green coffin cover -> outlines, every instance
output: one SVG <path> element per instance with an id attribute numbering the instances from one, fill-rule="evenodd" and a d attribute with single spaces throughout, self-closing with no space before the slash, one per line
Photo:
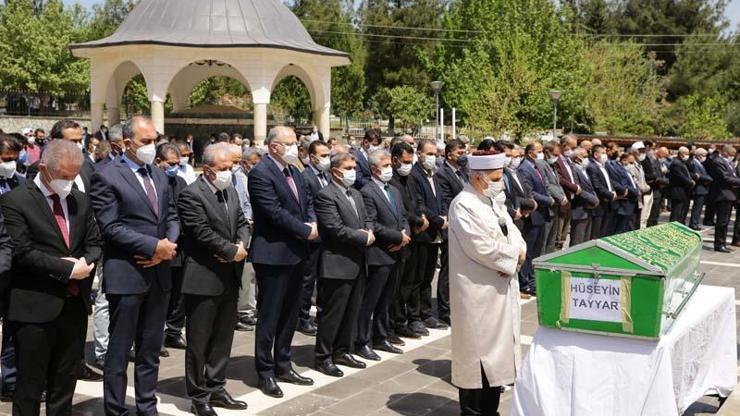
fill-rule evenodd
<path id="1" fill-rule="evenodd" d="M 666 330 L 698 283 L 698 267 L 702 244 L 701 237 L 698 233 L 678 223 L 671 223 L 603 238 L 585 243 L 535 259 L 538 310 L 541 324 L 548 327 L 640 337 L 657 338 Z M 619 313 L 611 315 L 611 321 L 574 318 L 570 307 L 584 301 L 576 288 L 584 289 L 582 282 L 596 282 L 589 290 L 609 290 L 613 300 L 619 298 Z M 600 298 L 590 294 L 583 295 L 595 305 L 608 309 L 614 302 L 595 302 Z"/>

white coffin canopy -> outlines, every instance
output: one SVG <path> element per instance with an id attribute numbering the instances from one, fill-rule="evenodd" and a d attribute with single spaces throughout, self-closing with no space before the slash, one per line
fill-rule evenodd
<path id="1" fill-rule="evenodd" d="M 267 107 L 273 89 L 284 77 L 295 76 L 305 84 L 311 97 L 314 122 L 325 137 L 329 137 L 329 126 L 332 67 L 349 65 L 349 54 L 316 44 L 295 15 L 278 0 L 141 0 L 113 35 L 103 39 L 72 45 L 72 53 L 76 56 L 91 59 L 91 112 L 93 130 L 103 123 L 103 110 L 107 110 L 108 125 L 121 121 L 119 107 L 123 91 L 129 80 L 140 73 L 144 77 L 151 106 L 151 115 L 159 132 L 164 132 L 164 102 L 169 92 L 176 112 L 187 107 L 189 94 L 199 82 L 214 76 L 227 76 L 238 80 L 251 90 L 254 106 L 254 135 L 258 142 L 266 136 Z"/>

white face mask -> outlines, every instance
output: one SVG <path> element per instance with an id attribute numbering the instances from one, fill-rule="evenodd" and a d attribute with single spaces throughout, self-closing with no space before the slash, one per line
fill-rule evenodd
<path id="1" fill-rule="evenodd" d="M 503 180 L 488 182 L 488 186 L 483 192 L 484 195 L 490 198 L 495 199 L 499 195 L 503 193 Z"/>
<path id="2" fill-rule="evenodd" d="M 136 156 L 138 160 L 147 165 L 152 164 L 155 159 L 156 155 L 156 149 L 155 144 L 151 143 L 144 146 L 139 147 L 136 151 Z"/>
<path id="3" fill-rule="evenodd" d="M 301 162 L 302 162 L 304 166 L 308 166 L 310 162 L 310 157 L 307 156 L 303 158 L 302 157 Z"/>
<path id="4" fill-rule="evenodd" d="M 557 161 L 557 157 L 551 157 L 547 159 L 548 164 L 552 164 L 551 165 L 556 163 Z"/>
<path id="5" fill-rule="evenodd" d="M 185 167 L 183 166 L 187 166 L 189 163 L 189 157 L 181 157 L 179 161 L 179 165 Z"/>
<path id="6" fill-rule="evenodd" d="M 84 148 L 84 145 L 82 141 L 78 141 L 80 142 L 76 142 L 77 147 L 81 150 L 85 149 Z"/>
<path id="7" fill-rule="evenodd" d="M 605 153 L 600 155 L 600 159 L 599 160 L 602 164 L 607 162 L 608 158 L 608 157 Z"/>
<path id="8" fill-rule="evenodd" d="M 318 163 L 316 166 L 319 170 L 323 172 L 327 172 L 329 170 L 331 162 L 329 157 L 320 157 Z"/>
<path id="9" fill-rule="evenodd" d="M 232 183 L 232 170 L 227 170 L 225 171 L 221 171 L 215 172 L 216 176 L 212 183 L 218 190 L 222 191 L 228 188 Z"/>
<path id="10" fill-rule="evenodd" d="M 515 170 L 520 166 L 522 159 L 521 157 L 514 157 L 516 158 L 512 158 L 510 166 L 511 169 Z"/>
<path id="11" fill-rule="evenodd" d="M 390 181 L 392 179 L 393 173 L 392 167 L 388 166 L 390 167 L 383 168 L 380 173 L 379 178 L 382 182 L 386 183 Z"/>
<path id="12" fill-rule="evenodd" d="M 426 155 L 423 164 L 424 168 L 430 171 L 434 170 L 436 166 L 436 156 L 432 156 Z"/>
<path id="13" fill-rule="evenodd" d="M 66 199 L 71 192 L 74 182 L 73 180 L 52 179 L 49 184 L 49 186 L 54 193 L 58 195 L 61 200 Z"/>
<path id="14" fill-rule="evenodd" d="M 589 159 L 585 159 L 581 161 L 580 164 L 583 168 L 587 168 L 589 166 L 590 162 L 590 160 Z"/>
<path id="15" fill-rule="evenodd" d="M 512 158 L 513 157 L 507 156 L 506 155 L 504 163 L 504 167 L 506 168 L 511 166 Z"/>
<path id="16" fill-rule="evenodd" d="M 27 142 L 30 144 L 35 144 L 35 137 L 31 136 L 30 136 L 28 137 L 27 138 Z"/>
<path id="17" fill-rule="evenodd" d="M 11 178 L 15 174 L 17 166 L 15 161 L 7 161 L 9 162 L 4 162 L 0 163 L 0 177 L 7 179 Z"/>
<path id="18" fill-rule="evenodd" d="M 370 145 L 367 150 L 368 155 L 369 155 L 378 150 L 380 150 L 383 148 L 380 146 Z"/>
<path id="19" fill-rule="evenodd" d="M 298 159 L 298 154 L 299 154 L 297 145 L 295 144 L 294 144 L 290 146 L 284 146 L 285 152 L 282 156 L 283 160 L 288 164 L 295 164 Z"/>
<path id="20" fill-rule="evenodd" d="M 350 187 L 354 185 L 356 178 L 356 171 L 353 169 L 348 170 L 344 169 L 346 170 L 342 170 L 343 175 L 342 179 L 342 183 L 347 187 Z"/>
<path id="21" fill-rule="evenodd" d="M 413 167 L 413 164 L 403 164 L 398 168 L 397 173 L 401 176 L 407 176 L 410 174 Z"/>
<path id="22" fill-rule="evenodd" d="M 646 154 L 641 154 L 638 156 L 638 160 L 641 162 L 645 160 L 646 156 Z"/>

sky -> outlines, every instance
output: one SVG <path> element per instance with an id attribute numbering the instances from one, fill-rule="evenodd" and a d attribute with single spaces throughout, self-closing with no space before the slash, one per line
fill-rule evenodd
<path id="1" fill-rule="evenodd" d="M 726 11 L 726 15 L 732 23 L 732 28 L 737 28 L 740 23 L 740 0 L 730 0 Z M 94 4 L 99 4 L 105 2 L 102 0 L 63 0 L 65 4 L 70 4 L 79 3 L 89 8 Z"/>

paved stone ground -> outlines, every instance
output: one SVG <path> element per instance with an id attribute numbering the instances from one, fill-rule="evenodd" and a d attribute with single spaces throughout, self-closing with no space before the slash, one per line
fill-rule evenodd
<path id="1" fill-rule="evenodd" d="M 219 415 L 320 416 L 402 415 L 409 416 L 458 416 L 457 390 L 450 384 L 450 340 L 448 331 L 432 331 L 430 337 L 408 343 L 404 354 L 397 356 L 381 353 L 383 360 L 364 370 L 347 370 L 345 378 L 335 379 L 319 374 L 310 368 L 313 361 L 313 338 L 297 334 L 294 343 L 294 361 L 297 370 L 314 378 L 317 384 L 311 388 L 281 384 L 287 396 L 279 400 L 264 397 L 256 388 L 257 383 L 253 360 L 253 333 L 236 333 L 231 362 L 229 367 L 227 389 L 234 395 L 246 400 L 250 408 L 243 412 L 218 411 Z M 170 350 L 171 357 L 162 359 L 159 384 L 160 400 L 159 410 L 162 415 L 175 415 L 188 414 L 189 404 L 184 389 L 183 351 Z M 714 253 L 711 249 L 712 230 L 706 230 L 705 234 L 705 249 L 702 257 L 703 269 L 707 274 L 704 284 L 735 287 L 740 297 L 740 250 L 733 254 Z M 74 415 L 102 415 L 102 383 L 86 383 L 78 383 L 74 411 Z M 522 306 L 522 333 L 525 353 L 538 326 L 535 301 L 530 301 Z M 683 414 L 693 416 L 718 414 L 718 398 L 704 397 Z M 732 396 L 720 415 L 740 415 L 740 398 Z M 133 413 L 133 375 L 131 365 L 129 371 L 129 399 Z M 500 407 L 502 414 L 506 414 L 511 393 L 507 391 Z M 10 414 L 12 406 L 8 403 L 1 403 L 0 416 Z M 88 342 L 88 353 L 93 345 Z"/>

